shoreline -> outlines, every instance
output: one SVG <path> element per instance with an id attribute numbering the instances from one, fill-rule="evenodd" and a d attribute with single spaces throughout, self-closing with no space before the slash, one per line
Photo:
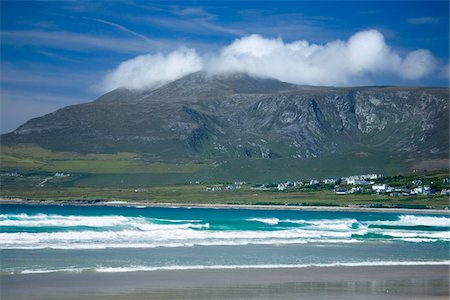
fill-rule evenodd
<path id="1" fill-rule="evenodd" d="M 221 270 L 184 270 L 142 271 L 127 273 L 65 273 L 1 275 L 2 298 L 7 299 L 151 299 L 271 299 L 275 298 L 290 299 L 321 299 L 326 298 L 341 299 L 448 299 L 449 291 L 449 265 L 438 265 L 436 266 L 328 267 L 255 269 Z"/>
<path id="2" fill-rule="evenodd" d="M 338 212 L 342 211 L 349 212 L 369 212 L 392 213 L 434 214 L 450 215 L 450 211 L 437 209 L 391 208 L 380 208 L 349 206 L 307 206 L 283 205 L 235 204 L 214 204 L 194 203 L 146 202 L 115 201 L 99 200 L 92 201 L 80 200 L 31 200 L 19 198 L 10 198 L 0 197 L 0 205 L 9 204 L 42 205 L 51 205 L 94 206 L 102 206 L 125 207 L 131 206 L 140 207 L 169 208 L 197 208 L 220 209 L 237 209 L 260 210 L 284 210 L 307 211 L 330 211 Z"/>

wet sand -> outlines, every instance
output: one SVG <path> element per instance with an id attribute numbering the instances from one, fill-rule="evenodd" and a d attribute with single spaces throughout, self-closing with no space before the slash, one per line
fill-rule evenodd
<path id="1" fill-rule="evenodd" d="M 293 269 L 261 269 L 193 270 L 117 273 L 97 273 L 93 272 L 1 275 L 1 299 L 134 299 L 449 299 L 449 265 L 441 266 L 384 266 L 362 267 L 317 267 Z"/>

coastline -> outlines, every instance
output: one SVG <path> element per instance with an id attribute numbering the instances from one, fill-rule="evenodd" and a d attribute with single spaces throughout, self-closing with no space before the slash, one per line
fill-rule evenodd
<path id="1" fill-rule="evenodd" d="M 143 207 L 166 208 L 197 208 L 220 209 L 238 209 L 261 210 L 285 210 L 308 211 L 333 211 L 338 212 L 342 211 L 349 212 L 369 212 L 392 213 L 432 214 L 450 215 L 450 210 L 428 209 L 402 208 L 378 208 L 358 206 L 310 206 L 282 205 L 236 204 L 217 204 L 213 203 L 209 204 L 199 203 L 181 203 L 159 202 L 147 202 L 115 201 L 97 200 L 93 201 L 79 200 L 33 200 L 18 198 L 14 198 L 0 197 L 0 205 L 9 204 L 36 205 L 62 205 L 85 206 L 114 206 L 118 207 L 129 206 Z"/>
<path id="2" fill-rule="evenodd" d="M 93 272 L 1 275 L 2 299 L 146 299 L 150 298 L 165 299 L 271 299 L 275 298 L 288 299 L 321 299 L 325 298 L 342 299 L 449 299 L 449 265 L 437 265 L 435 266 L 385 266 L 355 267 L 322 267 L 294 268 L 211 270 L 182 270 L 142 271 L 127 273 L 99 273 Z"/>

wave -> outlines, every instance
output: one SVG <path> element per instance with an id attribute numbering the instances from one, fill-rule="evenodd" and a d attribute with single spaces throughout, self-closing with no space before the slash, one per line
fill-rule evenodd
<path id="1" fill-rule="evenodd" d="M 391 221 L 377 220 L 379 221 L 370 221 L 364 222 L 370 225 L 384 225 L 405 226 L 415 226 L 420 225 L 434 227 L 450 227 L 450 218 L 446 217 L 419 216 L 411 215 L 399 215 L 399 220 Z"/>
<path id="2" fill-rule="evenodd" d="M 289 244 L 313 242 L 325 242 L 329 240 L 345 242 L 353 240 L 351 235 L 358 234 L 363 235 L 365 231 L 355 232 L 339 232 L 295 229 L 270 231 L 236 231 L 232 230 L 228 231 L 197 230 L 199 227 L 208 228 L 210 224 L 189 224 L 167 225 L 142 224 L 132 230 L 112 231 L 76 231 L 31 233 L 27 232 L 5 233 L 0 233 L 1 249 L 31 249 L 42 248 L 65 249 L 89 249 L 112 248 L 143 248 L 204 245 L 236 245 L 259 244 Z"/>
<path id="3" fill-rule="evenodd" d="M 276 225 L 281 221 L 277 218 L 251 218 L 246 220 L 247 221 L 252 221 L 259 222 L 270 225 Z"/>
<path id="4" fill-rule="evenodd" d="M 306 225 L 310 228 L 315 229 L 319 228 L 322 230 L 330 230 L 337 231 L 341 230 L 342 231 L 349 230 L 353 228 L 354 224 L 358 224 L 358 221 L 355 219 L 323 219 L 321 220 L 313 220 L 305 221 L 304 225 Z M 292 221 L 290 222 L 294 222 L 296 221 Z"/>
<path id="5" fill-rule="evenodd" d="M 60 249 L 94 249 L 117 248 L 140 248 L 173 247 L 209 246 L 263 244 L 273 245 L 281 244 L 328 243 L 355 243 L 362 242 L 367 239 L 390 240 L 398 240 L 406 242 L 423 242 L 450 241 L 450 232 L 429 232 L 387 231 L 377 230 L 369 232 L 365 229 L 342 231 L 316 230 L 296 228 L 287 230 L 274 230 L 270 231 L 252 230 L 241 231 L 231 230 L 214 231 L 208 229 L 210 224 L 187 224 L 165 225 L 144 224 L 132 229 L 117 231 L 75 231 L 27 233 L 29 232 L 0 233 L 1 249 L 41 249 L 45 248 Z M 374 233 L 380 236 L 373 238 Z"/>
<path id="6" fill-rule="evenodd" d="M 112 273 L 141 272 L 181 270 L 215 270 L 238 269 L 269 269 L 290 268 L 288 269 L 317 267 L 319 268 L 342 267 L 357 267 L 388 266 L 450 266 L 450 260 L 444 260 L 442 261 L 380 261 L 358 262 L 343 262 L 327 263 L 305 264 L 271 264 L 249 265 L 184 265 L 162 266 L 138 266 L 116 267 L 77 268 L 49 269 L 30 269 L 19 271 L 22 274 L 33 274 L 48 273 L 63 272 L 78 273 L 85 272 Z"/>
<path id="7" fill-rule="evenodd" d="M 123 216 L 64 216 L 58 215 L 36 214 L 37 215 L 20 214 L 6 215 L 2 214 L 0 217 L 0 226 L 34 227 L 73 227 L 77 226 L 94 227 L 109 227 L 125 224 L 131 219 Z"/>
<path id="8" fill-rule="evenodd" d="M 299 224 L 297 225 L 307 226 L 312 229 L 329 230 L 337 231 L 342 230 L 347 230 L 352 228 L 352 227 L 359 222 L 355 219 L 330 219 L 310 220 L 306 220 L 300 219 L 302 220 L 283 219 L 281 220 L 277 218 L 251 218 L 245 220 L 250 221 L 259 222 L 270 225 L 281 225 L 284 223 Z"/>
<path id="9" fill-rule="evenodd" d="M 56 215 L 38 214 L 34 215 L 22 214 L 0 214 L 0 226 L 31 227 L 99 227 L 97 228 L 106 227 L 122 226 L 131 227 L 138 227 L 149 225 L 163 226 L 165 225 L 160 223 L 186 223 L 186 228 L 194 227 L 199 228 L 198 224 L 189 224 L 192 223 L 199 223 L 203 221 L 199 220 L 188 220 L 166 219 L 153 218 L 135 217 L 127 217 L 118 215 L 104 216 L 68 216 Z"/>
<path id="10" fill-rule="evenodd" d="M 0 249 L 91 249 L 124 248 L 182 247 L 220 245 L 279 244 L 330 243 L 356 243 L 370 240 L 385 241 L 399 241 L 415 243 L 425 243 L 441 241 L 450 242 L 450 231 L 445 229 L 450 223 L 450 218 L 445 217 L 402 215 L 396 220 L 379 220 L 365 221 L 352 218 L 303 220 L 305 219 L 249 218 L 239 220 L 225 230 L 221 223 L 229 220 L 212 220 L 208 221 L 196 219 L 172 219 L 114 215 L 108 216 L 71 216 L 39 214 L 32 215 L 24 214 L 0 214 L 0 226 L 4 228 L 0 235 Z M 257 222 L 261 223 L 256 230 L 248 230 L 248 222 Z M 37 231 L 30 227 L 45 228 Z"/>

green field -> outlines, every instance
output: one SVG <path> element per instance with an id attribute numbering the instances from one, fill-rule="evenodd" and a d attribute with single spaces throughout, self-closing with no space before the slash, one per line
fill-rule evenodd
<path id="1" fill-rule="evenodd" d="M 443 183 L 443 179 L 448 177 L 448 170 L 409 172 L 413 164 L 407 164 L 399 157 L 383 157 L 382 153 L 333 156 L 307 160 L 293 159 L 228 159 L 174 163 L 159 161 L 155 158 L 133 153 L 99 154 L 57 153 L 33 146 L 1 147 L 1 196 L 5 197 L 41 200 L 107 200 L 184 203 L 253 204 L 320 205 L 345 206 L 352 205 L 377 207 L 444 208 L 449 206 L 448 196 L 439 195 L 419 196 L 399 196 L 375 195 L 369 192 L 347 195 L 336 195 L 332 186 L 320 186 L 305 188 L 289 188 L 286 192 L 253 190 L 256 184 L 272 184 L 288 180 L 297 181 L 371 173 L 381 173 L 391 175 L 379 181 L 395 185 L 408 185 L 412 180 L 420 178 L 426 184 L 437 190 L 448 188 L 448 183 Z M 236 180 L 247 182 L 239 191 L 206 191 L 208 185 L 216 183 L 229 183 Z M 71 175 L 66 177 L 54 177 L 56 171 Z M 198 181 L 202 184 L 189 184 L 190 181 Z M 382 158 L 384 163 L 380 164 Z"/>
<path id="2" fill-rule="evenodd" d="M 281 192 L 252 190 L 250 186 L 244 186 L 238 191 L 219 191 L 215 192 L 207 191 L 205 185 L 167 185 L 163 186 L 148 187 L 138 190 L 130 188 L 121 189 L 113 188 L 72 188 L 50 187 L 22 189 L 2 189 L 1 196 L 6 197 L 39 200 L 61 200 L 92 201 L 96 200 L 141 202 L 156 203 L 185 203 L 208 204 L 232 204 L 301 205 L 347 206 L 351 205 L 375 207 L 429 208 L 443 209 L 449 205 L 447 196 L 434 196 L 392 197 L 380 195 L 357 194 L 337 196 L 332 190 L 320 191 L 295 191 Z"/>
<path id="3" fill-rule="evenodd" d="M 219 158 L 200 161 L 169 162 L 160 160 L 156 157 L 134 153 L 96 154 L 83 154 L 72 152 L 52 152 L 36 146 L 24 146 L 1 147 L 0 158 L 2 172 L 8 172 L 12 171 L 27 174 L 40 173 L 46 175 L 58 172 L 70 173 L 72 176 L 66 185 L 79 187 L 138 186 L 149 184 L 182 184 L 195 180 L 211 183 L 215 182 L 242 181 L 257 183 L 277 182 L 289 180 L 293 181 L 347 176 L 356 174 L 373 173 L 380 173 L 386 175 L 394 175 L 411 171 L 416 165 L 421 164 L 423 169 L 432 169 L 447 168 L 448 160 L 436 159 L 425 161 L 417 161 L 398 156 L 394 156 L 381 152 L 368 152 L 360 151 L 352 153 L 309 159 L 282 158 L 274 159 L 250 158 Z"/>

